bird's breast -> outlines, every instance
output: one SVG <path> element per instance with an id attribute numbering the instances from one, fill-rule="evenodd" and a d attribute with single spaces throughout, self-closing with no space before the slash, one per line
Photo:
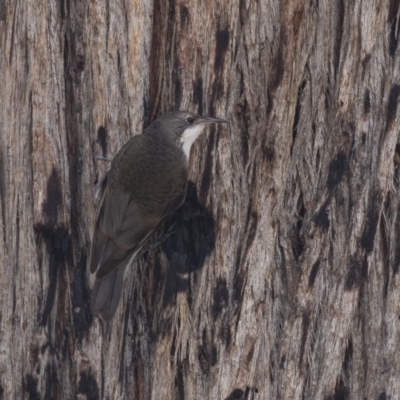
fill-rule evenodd
<path id="1" fill-rule="evenodd" d="M 134 201 L 139 205 L 148 209 L 148 212 L 167 207 L 169 203 L 174 202 L 181 198 L 185 195 L 188 173 L 188 165 L 186 157 L 180 148 L 161 141 L 144 141 L 137 143 L 136 148 L 128 149 L 122 155 L 121 160 L 116 160 L 114 173 L 117 186 L 122 190 L 129 193 Z"/>

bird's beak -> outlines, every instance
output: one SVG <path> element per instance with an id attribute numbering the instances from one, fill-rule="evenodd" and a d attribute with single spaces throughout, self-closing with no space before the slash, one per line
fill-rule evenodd
<path id="1" fill-rule="evenodd" d="M 229 121 L 225 119 L 221 118 L 203 117 L 199 122 L 199 124 L 219 123 L 225 123 L 229 124 Z"/>

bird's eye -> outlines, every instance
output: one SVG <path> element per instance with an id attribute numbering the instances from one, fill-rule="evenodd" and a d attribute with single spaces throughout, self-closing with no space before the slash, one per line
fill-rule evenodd
<path id="1" fill-rule="evenodd" d="M 189 124 L 192 124 L 194 120 L 192 117 L 187 117 L 186 120 Z"/>

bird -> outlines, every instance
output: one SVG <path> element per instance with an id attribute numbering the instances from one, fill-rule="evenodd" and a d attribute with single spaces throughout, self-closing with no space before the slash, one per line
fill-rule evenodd
<path id="1" fill-rule="evenodd" d="M 90 306 L 92 313 L 105 321 L 111 320 L 117 309 L 123 289 L 127 268 L 160 225 L 169 218 L 184 203 L 187 188 L 190 150 L 193 144 L 204 130 L 207 124 L 216 123 L 230 123 L 224 118 L 203 117 L 191 112 L 179 111 L 165 114 L 154 121 L 141 134 L 133 136 L 121 149 L 112 160 L 111 166 L 99 185 L 99 202 L 97 209 L 90 254 L 90 273 L 95 275 L 95 281 L 92 289 Z"/>

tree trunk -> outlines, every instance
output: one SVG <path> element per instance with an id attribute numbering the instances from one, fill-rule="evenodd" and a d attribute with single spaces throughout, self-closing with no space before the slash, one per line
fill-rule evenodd
<path id="1" fill-rule="evenodd" d="M 164 0 L 20 1 L 0 0 L 0 399 L 261 399 L 400 399 L 400 275 L 400 215 L 399 211 L 400 159 L 398 100 L 400 93 L 400 9 L 398 0 L 251 0 L 184 1 Z M 173 108 L 230 118 L 230 126 L 211 127 L 192 148 L 189 192 L 185 203 L 163 229 L 173 226 L 174 234 L 132 266 L 115 319 L 107 324 L 92 316 L 88 307 L 92 278 L 86 268 L 95 214 L 94 189 L 109 165 L 95 156 L 113 157 L 123 144 L 157 116 Z"/>

